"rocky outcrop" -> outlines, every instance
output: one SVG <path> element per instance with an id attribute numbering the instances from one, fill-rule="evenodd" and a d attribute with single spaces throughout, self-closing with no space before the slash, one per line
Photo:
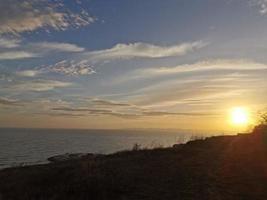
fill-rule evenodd
<path id="1" fill-rule="evenodd" d="M 72 160 L 76 160 L 84 157 L 94 157 L 95 155 L 91 153 L 65 153 L 67 154 L 53 156 L 48 158 L 47 160 L 51 162 L 60 162 Z"/>

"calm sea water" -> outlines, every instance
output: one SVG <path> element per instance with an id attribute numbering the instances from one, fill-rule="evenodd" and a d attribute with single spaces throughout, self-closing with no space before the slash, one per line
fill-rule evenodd
<path id="1" fill-rule="evenodd" d="M 159 131 L 151 130 L 147 131 L 133 130 L 62 130 L 40 129 L 0 129 L 0 168 L 8 167 L 26 164 L 33 164 L 46 162 L 46 158 L 56 155 L 67 153 L 110 153 L 122 150 L 130 149 L 137 143 L 144 147 L 152 148 L 159 146 L 170 146 L 178 142 L 186 142 L 190 137 L 191 134 L 173 131 Z"/>

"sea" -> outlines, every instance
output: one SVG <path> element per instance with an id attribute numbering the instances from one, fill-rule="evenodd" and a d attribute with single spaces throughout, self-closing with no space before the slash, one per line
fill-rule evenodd
<path id="1" fill-rule="evenodd" d="M 147 148 L 168 147 L 178 143 L 183 143 L 191 139 L 193 134 L 192 132 L 177 130 L 107 130 L 81 130 L 59 129 L 26 129 L 4 128 L 0 128 L 0 169 L 11 167 L 45 163 L 48 162 L 47 158 L 57 155 L 61 155 L 67 153 L 87 153 L 108 154 L 120 151 L 132 149 L 135 144 L 139 144 L 141 148 Z"/>

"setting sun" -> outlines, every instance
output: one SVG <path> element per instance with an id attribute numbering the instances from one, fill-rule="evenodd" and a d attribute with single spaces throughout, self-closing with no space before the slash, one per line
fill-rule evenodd
<path id="1" fill-rule="evenodd" d="M 249 113 L 247 109 L 243 107 L 234 107 L 231 111 L 231 122 L 235 125 L 247 125 L 249 121 Z"/>

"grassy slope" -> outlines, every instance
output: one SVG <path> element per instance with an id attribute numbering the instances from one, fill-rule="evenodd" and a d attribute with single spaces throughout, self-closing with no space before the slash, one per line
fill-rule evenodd
<path id="1" fill-rule="evenodd" d="M 163 200 L 184 199 L 209 199 L 213 200 L 226 199 L 246 199 L 250 200 L 263 199 L 267 199 L 267 153 L 266 136 L 263 134 L 253 134 L 249 135 L 225 136 L 214 137 L 203 140 L 199 140 L 187 143 L 176 148 L 170 148 L 121 152 L 110 155 L 52 164 L 8 169 L 0 171 L 0 198 L 7 199 L 68 199 L 135 200 L 151 199 L 155 200 L 159 199 Z"/>

